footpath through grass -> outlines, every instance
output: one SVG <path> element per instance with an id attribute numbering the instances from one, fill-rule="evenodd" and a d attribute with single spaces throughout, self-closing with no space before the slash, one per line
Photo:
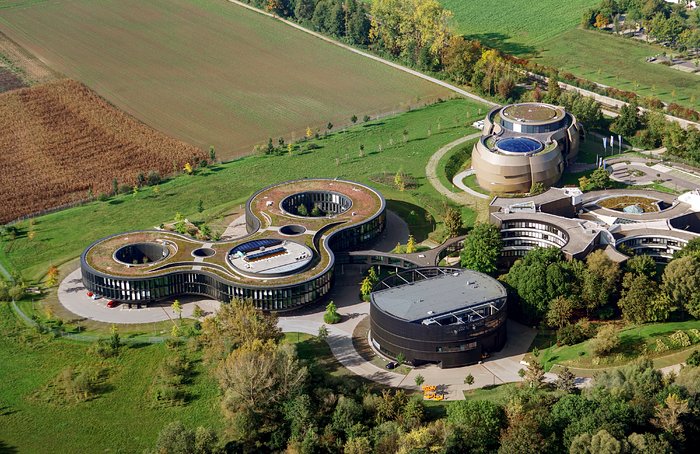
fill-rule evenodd
<path id="1" fill-rule="evenodd" d="M 401 201 L 405 212 L 426 210 L 438 223 L 445 198 L 438 194 L 425 178 L 425 166 L 431 155 L 444 144 L 475 131 L 470 125 L 478 116 L 479 105 L 467 100 L 458 99 L 444 102 L 387 119 L 366 123 L 312 142 L 318 149 L 307 151 L 309 143 L 303 143 L 290 155 L 285 153 L 279 156 L 251 156 L 199 171 L 193 176 L 183 175 L 160 185 L 158 195 L 150 188 L 145 188 L 135 195 L 121 195 L 106 202 L 95 202 L 36 218 L 34 227 L 35 237 L 31 241 L 27 236 L 28 222 L 19 223 L 23 233 L 13 240 L 4 239 L 0 244 L 0 262 L 11 271 L 21 272 L 24 278 L 34 281 L 42 278 L 50 265 L 59 265 L 77 257 L 93 241 L 113 233 L 154 227 L 173 218 L 178 211 L 191 220 L 216 220 L 233 209 L 239 209 L 253 192 L 267 185 L 297 178 L 323 177 L 349 179 L 375 187 L 389 200 Z M 400 169 L 415 179 L 417 187 L 401 192 L 391 185 L 381 183 L 383 174 L 393 175 Z M 474 216 L 467 207 L 462 210 L 467 222 L 473 222 Z M 442 230 L 438 224 L 438 231 L 431 236 L 441 241 Z M 426 226 L 419 226 L 419 236 L 425 236 Z M 199 213 L 197 207 L 201 199 L 205 211 Z"/>

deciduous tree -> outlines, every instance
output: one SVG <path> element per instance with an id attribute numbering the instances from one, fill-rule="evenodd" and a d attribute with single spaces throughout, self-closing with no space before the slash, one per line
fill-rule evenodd
<path id="1" fill-rule="evenodd" d="M 500 257 L 503 245 L 500 230 L 494 225 L 490 223 L 477 223 L 469 233 L 464 242 L 464 247 L 460 255 L 461 259 L 461 264 L 463 267 L 485 273 L 494 273 L 497 269 L 497 262 Z"/>

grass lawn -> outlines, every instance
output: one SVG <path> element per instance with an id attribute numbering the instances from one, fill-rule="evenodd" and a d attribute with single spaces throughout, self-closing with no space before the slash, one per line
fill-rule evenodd
<path id="1" fill-rule="evenodd" d="M 605 358 L 597 358 L 592 355 L 589 348 L 590 340 L 575 345 L 558 347 L 554 339 L 545 336 L 539 341 L 534 341 L 533 346 L 538 346 L 540 352 L 538 357 L 548 372 L 555 364 L 568 366 L 572 368 L 598 370 L 610 367 L 620 366 L 628 363 L 645 352 L 656 361 L 661 361 L 665 365 L 671 365 L 682 361 L 686 358 L 676 355 L 682 351 L 689 353 L 694 349 L 681 348 L 664 352 L 655 352 L 657 339 L 668 340 L 668 336 L 680 330 L 686 332 L 691 329 L 700 329 L 700 320 L 690 320 L 692 321 L 660 323 L 626 327 L 620 333 L 621 344 L 615 353 Z M 670 355 L 674 355 L 671 362 L 666 357 Z"/>
<path id="2" fill-rule="evenodd" d="M 540 0 L 536 2 L 528 3 L 521 0 L 501 0 L 497 4 L 489 0 L 440 0 L 441 4 L 454 13 L 453 22 L 458 32 L 465 34 L 467 37 L 480 40 L 488 45 L 516 55 L 528 55 L 537 51 L 540 44 L 577 26 L 580 22 L 583 11 L 599 3 L 599 0 L 570 0 L 564 8 L 559 0 Z"/>
<path id="3" fill-rule="evenodd" d="M 178 211 L 191 220 L 214 221 L 228 215 L 233 210 L 240 210 L 242 205 L 253 192 L 267 185 L 295 178 L 316 177 L 344 178 L 368 184 L 383 193 L 386 198 L 404 203 L 402 210 L 427 211 L 438 221 L 445 199 L 436 192 L 425 177 L 425 166 L 430 156 L 441 146 L 474 131 L 469 125 L 476 119 L 476 103 L 460 99 L 448 101 L 379 121 L 370 122 L 314 141 L 319 148 L 312 151 L 295 151 L 292 155 L 272 156 L 251 156 L 203 170 L 192 176 L 183 175 L 161 184 L 159 195 L 154 194 L 152 188 L 147 188 L 134 195 L 121 195 L 106 202 L 96 202 L 35 218 L 35 239 L 29 240 L 25 233 L 12 240 L 3 239 L 0 245 L 0 263 L 10 270 L 21 272 L 25 279 L 34 281 L 42 278 L 51 264 L 59 265 L 75 258 L 93 241 L 113 233 L 153 227 L 172 219 Z M 414 177 L 417 183 L 416 188 L 401 192 L 391 185 L 373 183 L 370 177 L 385 172 L 395 174 L 399 169 Z M 472 223 L 476 216 L 468 208 L 463 208 L 465 222 Z M 442 228 L 438 224 L 438 231 L 430 235 L 437 240 L 442 240 Z M 417 237 L 425 234 L 425 226 L 417 225 Z M 359 156 L 359 144 L 365 145 L 364 157 Z M 203 201 L 204 211 L 198 214 L 199 200 Z M 403 141 L 403 130 L 408 130 L 407 143 Z M 29 222 L 23 222 L 18 225 L 26 231 Z M 441 132 L 436 132 L 436 122 L 441 122 Z M 471 110 L 472 116 L 464 115 Z"/>
<path id="4" fill-rule="evenodd" d="M 565 33 L 541 44 L 539 56 L 534 61 L 555 67 L 593 81 L 625 90 L 633 91 L 642 96 L 655 96 L 667 102 L 674 102 L 697 109 L 700 108 L 700 76 L 686 73 L 662 65 L 647 63 L 646 58 L 668 50 L 662 47 L 648 44 L 634 40 L 610 36 L 598 31 L 573 28 Z"/>
<path id="5" fill-rule="evenodd" d="M 87 351 L 90 345 L 55 339 L 47 336 L 29 341 L 31 330 L 25 327 L 13 316 L 7 303 L 0 303 L 0 382 L 6 385 L 0 387 L 0 413 L 2 420 L 0 427 L 0 451 L 16 449 L 20 452 L 46 452 L 49 446 L 52 452 L 140 452 L 153 446 L 158 433 L 164 425 L 177 419 L 189 426 L 205 425 L 220 432 L 223 421 L 219 407 L 218 386 L 195 355 L 196 373 L 191 384 L 186 387 L 193 397 L 184 407 L 155 408 L 150 405 L 150 391 L 154 371 L 171 352 L 165 345 L 150 345 L 137 348 L 124 348 L 119 357 L 103 360 L 109 371 L 105 392 L 93 400 L 65 405 L 44 402 L 32 397 L 66 367 L 93 364 L 99 360 Z"/>
<path id="6" fill-rule="evenodd" d="M 667 102 L 674 102 L 698 109 L 700 105 L 700 76 L 686 73 L 661 65 L 646 63 L 646 58 L 668 50 L 664 48 L 630 39 L 620 38 L 597 31 L 578 28 L 584 10 L 599 4 L 599 0 L 572 0 L 564 5 L 558 0 L 543 0 L 528 3 L 521 0 L 505 0 L 498 2 L 497 6 L 490 0 L 441 0 L 442 4 L 454 13 L 453 23 L 458 32 L 508 53 L 531 58 L 535 61 L 605 85 L 636 92 L 643 96 L 655 96 Z"/>
<path id="7" fill-rule="evenodd" d="M 27 1 L 15 0 L 1 7 L 0 30 L 55 70 L 84 83 L 118 107 L 158 130 L 203 148 L 215 145 L 219 157 L 228 159 L 250 152 L 253 146 L 267 141 L 268 137 L 302 137 L 307 126 L 324 130 L 326 123 L 349 124 L 351 116 L 378 115 L 424 104 L 428 100 L 450 96 L 449 91 L 437 85 L 342 49 L 277 21 L 223 0 L 105 0 Z"/>

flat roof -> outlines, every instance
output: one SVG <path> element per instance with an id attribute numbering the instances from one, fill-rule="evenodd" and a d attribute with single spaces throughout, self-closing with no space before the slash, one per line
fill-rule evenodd
<path id="1" fill-rule="evenodd" d="M 562 119 L 565 115 L 564 109 L 552 105 L 541 103 L 522 103 L 505 106 L 501 111 L 501 116 L 507 120 L 522 123 L 544 124 L 554 122 Z"/>
<path id="2" fill-rule="evenodd" d="M 464 269 L 458 272 L 441 275 L 411 283 L 373 292 L 372 297 L 374 303 L 380 310 L 397 318 L 410 322 L 420 322 L 425 319 L 434 317 L 492 301 L 506 297 L 506 290 L 497 280 L 479 272 Z"/>

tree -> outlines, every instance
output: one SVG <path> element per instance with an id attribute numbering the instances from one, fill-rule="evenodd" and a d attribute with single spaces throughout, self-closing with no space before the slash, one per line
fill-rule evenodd
<path id="1" fill-rule="evenodd" d="M 321 325 L 319 328 L 317 336 L 319 340 L 324 341 L 328 338 L 329 333 L 328 329 L 325 325 Z"/>
<path id="2" fill-rule="evenodd" d="M 275 342 L 282 338 L 281 330 L 277 325 L 277 316 L 273 313 L 264 313 L 256 309 L 251 300 L 246 300 L 235 298 L 228 304 L 223 304 L 214 317 L 206 318 L 202 323 L 202 340 L 205 356 L 209 360 L 218 360 L 224 358 L 233 350 L 248 342 L 259 340 L 263 342 L 271 341 Z"/>
<path id="3" fill-rule="evenodd" d="M 369 115 L 365 115 L 363 118 L 363 122 L 367 123 L 366 122 L 370 121 L 371 117 Z M 380 146 L 381 148 L 381 145 Z M 381 149 L 380 150 L 381 152 Z"/>
<path id="4" fill-rule="evenodd" d="M 55 286 L 58 282 L 59 273 L 59 269 L 55 265 L 51 265 L 48 270 L 47 273 L 47 287 L 51 287 Z"/>
<path id="5" fill-rule="evenodd" d="M 543 384 L 544 378 L 544 369 L 541 363 L 535 358 L 533 358 L 528 365 L 526 369 L 524 379 L 526 384 L 531 388 L 537 389 Z"/>
<path id="6" fill-rule="evenodd" d="M 683 425 L 680 419 L 682 416 L 690 411 L 688 400 L 681 399 L 678 394 L 672 393 L 667 396 L 663 404 L 657 404 L 656 408 L 655 417 L 651 422 L 656 426 L 668 433 L 677 436 L 683 434 Z"/>
<path id="7" fill-rule="evenodd" d="M 672 309 L 670 301 L 666 295 L 660 292 L 658 284 L 645 274 L 640 274 L 628 273 L 624 276 L 623 283 L 623 289 L 622 296 L 618 302 L 620 308 L 624 319 L 628 322 L 638 324 L 656 321 L 662 321 L 667 319 Z"/>
<path id="8" fill-rule="evenodd" d="M 650 279 L 655 279 L 657 272 L 657 264 L 651 256 L 645 254 L 641 254 L 632 257 L 626 261 L 625 268 L 627 272 L 637 276 L 643 275 Z"/>
<path id="9" fill-rule="evenodd" d="M 617 328 L 611 324 L 607 324 L 600 328 L 595 338 L 590 341 L 590 346 L 593 354 L 599 357 L 608 355 L 612 352 L 619 346 L 620 342 L 619 334 Z"/>
<path id="10" fill-rule="evenodd" d="M 288 344 L 278 345 L 272 340 L 263 341 L 256 339 L 251 342 L 246 342 L 236 349 L 230 352 L 217 368 L 216 373 L 223 394 L 222 403 L 222 410 L 229 423 L 229 428 L 234 438 L 240 441 L 250 449 L 263 443 L 279 428 L 279 422 L 283 419 L 284 403 L 296 397 L 305 384 L 308 375 L 306 367 L 301 365 L 297 359 L 295 346 Z"/>
<path id="11" fill-rule="evenodd" d="M 182 306 L 180 302 L 177 299 L 172 303 L 171 308 L 175 314 L 177 314 L 180 319 L 182 318 Z"/>
<path id="12" fill-rule="evenodd" d="M 673 305 L 677 307 L 682 307 L 692 316 L 696 318 L 700 318 L 700 255 L 695 254 L 672 260 L 666 267 L 663 274 L 662 285 L 663 290 Z"/>
<path id="13" fill-rule="evenodd" d="M 464 384 L 466 384 L 469 386 L 473 385 L 474 381 L 475 381 L 474 376 L 470 373 L 465 377 L 464 382 Z"/>
<path id="14" fill-rule="evenodd" d="M 558 248 L 533 248 L 523 258 L 515 262 L 504 279 L 513 289 L 517 295 L 519 303 L 517 307 L 527 321 L 533 322 L 538 321 L 544 316 L 549 308 L 549 302 L 559 296 L 575 294 L 576 277 L 572 269 L 574 265 L 565 261 L 563 254 Z"/>
<path id="15" fill-rule="evenodd" d="M 334 302 L 330 301 L 326 307 L 326 310 L 323 317 L 325 323 L 330 324 L 336 324 L 341 320 L 341 316 L 337 312 L 337 308 Z"/>
<path id="16" fill-rule="evenodd" d="M 368 454 L 372 452 L 372 447 L 370 441 L 367 437 L 361 436 L 359 437 L 353 437 L 348 439 L 345 444 L 343 450 L 344 454 Z"/>
<path id="17" fill-rule="evenodd" d="M 416 251 L 416 246 L 415 239 L 413 235 L 409 235 L 408 240 L 406 246 L 406 253 L 408 254 L 417 252 Z"/>
<path id="18" fill-rule="evenodd" d="M 118 194 L 118 183 L 117 178 L 113 178 L 112 183 L 112 191 L 111 195 L 113 195 L 113 196 Z"/>
<path id="19" fill-rule="evenodd" d="M 538 454 L 544 452 L 548 452 L 544 438 L 541 434 L 541 430 L 538 423 L 532 415 L 527 414 L 518 414 L 508 418 L 508 428 L 501 432 L 500 442 L 500 446 L 498 450 L 498 454 Z"/>
<path id="20" fill-rule="evenodd" d="M 609 23 L 609 21 L 608 17 L 600 13 L 596 15 L 595 20 L 595 24 L 594 24 L 596 28 L 602 28 L 606 27 Z"/>
<path id="21" fill-rule="evenodd" d="M 559 296 L 549 302 L 546 318 L 547 324 L 552 327 L 559 329 L 569 324 L 573 316 L 576 305 L 572 299 L 564 296 Z"/>
<path id="22" fill-rule="evenodd" d="M 574 391 L 575 387 L 575 376 L 568 367 L 564 366 L 558 375 L 555 385 L 558 389 L 570 393 Z"/>
<path id="23" fill-rule="evenodd" d="M 687 256 L 700 254 L 700 237 L 696 237 L 688 241 L 684 247 L 674 253 L 674 258 L 681 258 Z"/>
<path id="24" fill-rule="evenodd" d="M 622 447 L 622 443 L 603 428 L 594 435 L 587 432 L 576 436 L 573 440 L 570 449 L 570 454 L 619 454 L 623 452 Z"/>
<path id="25" fill-rule="evenodd" d="M 466 268 L 485 273 L 494 273 L 497 269 L 497 262 L 500 257 L 503 245 L 501 234 L 499 228 L 490 223 L 484 223 L 478 222 L 470 232 L 464 242 L 464 247 L 460 255 L 461 259 L 461 265 Z"/>
<path id="26" fill-rule="evenodd" d="M 559 83 L 558 73 L 554 72 L 548 76 L 547 92 L 543 100 L 544 102 L 552 104 L 558 104 L 560 96 L 562 92 Z"/>
<path id="27" fill-rule="evenodd" d="M 110 329 L 110 333 L 109 345 L 114 355 L 118 354 L 119 350 L 122 345 L 119 333 L 116 325 L 112 324 Z"/>
<path id="28" fill-rule="evenodd" d="M 493 452 L 498 448 L 499 434 L 505 423 L 505 415 L 503 409 L 498 405 L 486 400 L 461 400 L 450 403 L 447 407 L 447 421 L 449 425 L 463 431 L 464 436 L 459 440 L 461 445 L 461 452 Z"/>
<path id="29" fill-rule="evenodd" d="M 640 120 L 638 114 L 638 106 L 635 101 L 624 105 L 620 109 L 619 116 L 612 121 L 610 128 L 611 132 L 622 135 L 623 137 L 628 138 L 633 137 L 638 129 L 640 129 Z"/>
<path id="30" fill-rule="evenodd" d="M 603 250 L 597 250 L 587 256 L 586 261 L 586 268 L 583 276 L 582 289 L 582 298 L 588 309 L 591 310 L 601 307 L 608 303 L 618 284 L 618 279 L 620 274 L 619 265 L 611 260 Z"/>
<path id="31" fill-rule="evenodd" d="M 193 173 L 193 169 L 192 165 L 188 162 L 186 162 L 184 166 L 184 171 L 189 175 L 191 175 Z"/>
<path id="32" fill-rule="evenodd" d="M 477 41 L 467 41 L 461 36 L 452 36 L 448 42 L 443 54 L 443 64 L 445 72 L 456 82 L 460 84 L 466 84 L 471 80 L 475 64 L 479 61 L 482 53 L 482 49 L 481 44 Z"/>
<path id="33" fill-rule="evenodd" d="M 414 380 L 416 386 L 421 387 L 421 386 L 425 381 L 424 377 L 420 374 L 417 374 Z"/>
<path id="34" fill-rule="evenodd" d="M 193 316 L 198 319 L 203 317 L 205 314 L 203 310 L 199 305 L 195 304 L 194 308 L 193 309 Z"/>
<path id="35" fill-rule="evenodd" d="M 313 136 L 313 132 L 311 128 L 309 127 L 307 127 L 305 132 L 305 136 L 307 140 L 311 138 Z"/>
<path id="36" fill-rule="evenodd" d="M 406 359 L 404 354 L 403 352 L 399 352 L 396 357 L 396 360 L 400 365 L 405 363 Z"/>
<path id="37" fill-rule="evenodd" d="M 368 275 L 362 281 L 360 291 L 363 301 L 369 301 L 370 295 L 372 291 L 373 287 L 372 283 Z"/>
<path id="38" fill-rule="evenodd" d="M 462 228 L 463 223 L 462 218 L 461 211 L 445 204 L 443 220 L 448 237 L 454 237 L 458 236 Z"/>
<path id="39" fill-rule="evenodd" d="M 296 19 L 302 22 L 310 20 L 313 16 L 314 10 L 316 4 L 315 0 L 297 0 L 295 6 L 294 11 L 294 15 Z"/>
<path id="40" fill-rule="evenodd" d="M 358 117 L 357 116 L 353 114 L 350 119 L 353 124 L 354 124 L 358 121 Z"/>
<path id="41" fill-rule="evenodd" d="M 198 201 L 197 208 L 198 213 L 202 213 L 204 211 L 204 207 L 203 200 L 201 199 Z"/>
<path id="42" fill-rule="evenodd" d="M 589 190 L 593 190 L 606 189 L 612 187 L 612 181 L 609 174 L 607 170 L 601 167 L 594 170 L 590 177 L 590 185 Z"/>
<path id="43" fill-rule="evenodd" d="M 8 289 L 8 295 L 12 301 L 16 301 L 21 300 L 25 293 L 25 289 L 23 285 L 17 284 L 12 286 Z"/>
<path id="44" fill-rule="evenodd" d="M 334 125 L 330 122 L 329 121 L 326 127 L 326 128 L 329 132 L 333 127 Z"/>
<path id="45" fill-rule="evenodd" d="M 405 176 L 403 172 L 404 171 L 400 169 L 395 175 L 394 178 L 394 185 L 398 190 L 402 192 L 404 191 L 406 187 Z"/>

